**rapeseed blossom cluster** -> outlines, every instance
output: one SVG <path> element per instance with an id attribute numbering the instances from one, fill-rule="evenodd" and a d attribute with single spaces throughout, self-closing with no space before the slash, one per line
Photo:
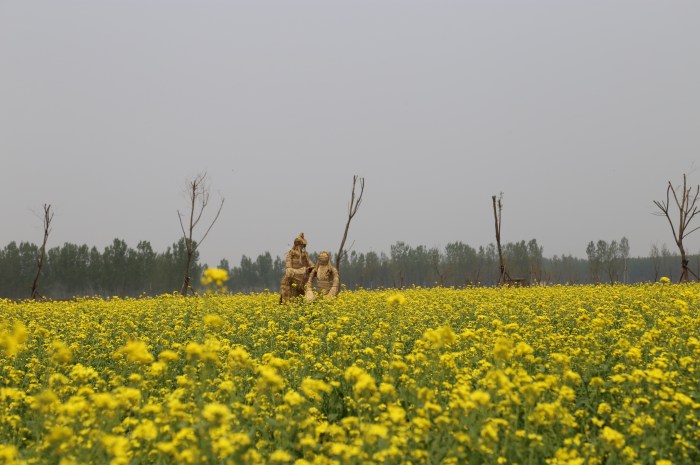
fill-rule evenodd
<path id="1" fill-rule="evenodd" d="M 276 294 L 231 295 L 215 294 L 189 298 L 174 295 L 137 299 L 80 299 L 70 302 L 13 302 L 0 299 L 0 464 L 320 464 L 421 464 L 672 465 L 700 463 L 700 284 L 628 285 L 517 288 L 421 289 L 341 292 L 337 299 L 279 305 Z"/>
<path id="2" fill-rule="evenodd" d="M 208 293 L 214 293 L 219 291 L 224 292 L 226 291 L 225 282 L 229 280 L 229 274 L 226 269 L 216 268 L 208 268 L 203 271 L 202 276 L 200 280 L 203 287 L 205 287 Z"/>

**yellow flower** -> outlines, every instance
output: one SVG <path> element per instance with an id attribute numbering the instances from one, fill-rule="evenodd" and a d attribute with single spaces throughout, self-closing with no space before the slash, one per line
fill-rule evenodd
<path id="1" fill-rule="evenodd" d="M 47 436 L 46 435 L 46 440 L 49 444 L 62 442 L 65 441 L 73 436 L 73 430 L 67 426 L 63 425 L 54 425 L 50 430 Z"/>
<path id="2" fill-rule="evenodd" d="M 388 429 L 386 426 L 379 424 L 371 424 L 371 425 L 363 427 L 365 441 L 369 444 L 375 444 L 379 438 L 386 439 L 388 435 Z"/>
<path id="3" fill-rule="evenodd" d="M 291 407 L 295 407 L 302 404 L 304 402 L 304 398 L 295 390 L 289 390 L 284 397 L 285 402 Z"/>
<path id="4" fill-rule="evenodd" d="M 213 424 L 223 424 L 229 421 L 232 416 L 231 412 L 227 406 L 219 403 L 212 403 L 205 405 L 202 411 L 202 417 L 209 422 Z"/>
<path id="5" fill-rule="evenodd" d="M 606 415 L 611 413 L 612 409 L 610 405 L 610 404 L 603 402 L 599 404 L 597 411 L 598 415 Z"/>
<path id="6" fill-rule="evenodd" d="M 389 305 L 392 306 L 403 305 L 406 303 L 406 299 L 404 295 L 400 293 L 395 293 L 391 295 L 386 299 L 386 300 Z"/>
<path id="7" fill-rule="evenodd" d="M 189 361 L 193 359 L 202 357 L 204 353 L 205 349 L 205 345 L 195 342 L 188 342 L 185 347 L 185 352 Z"/>
<path id="8" fill-rule="evenodd" d="M 549 465 L 582 465 L 585 463 L 585 459 L 579 456 L 578 450 L 571 450 L 564 448 L 559 448 L 555 453 L 555 457 L 552 459 L 548 459 L 546 463 Z"/>
<path id="9" fill-rule="evenodd" d="M 456 341 L 456 336 L 450 327 L 446 326 L 442 326 L 436 329 L 431 329 L 427 331 L 423 335 L 423 339 L 427 341 L 432 348 L 442 348 L 448 346 L 452 344 Z"/>
<path id="10" fill-rule="evenodd" d="M 117 463 L 128 463 L 128 461 L 123 462 L 120 460 L 127 460 L 131 455 L 129 441 L 126 437 L 108 434 L 101 437 L 101 442 L 108 453 L 116 459 L 117 459 Z M 111 463 L 115 463 L 114 459 Z"/>
<path id="11" fill-rule="evenodd" d="M 150 374 L 154 376 L 158 376 L 164 373 L 167 369 L 167 367 L 166 363 L 162 362 L 153 362 L 150 367 L 150 371 L 149 369 Z"/>
<path id="12" fill-rule="evenodd" d="M 229 351 L 228 361 L 232 368 L 247 368 L 253 366 L 253 361 L 250 356 L 248 352 L 245 348 L 240 346 L 236 346 Z"/>
<path id="13" fill-rule="evenodd" d="M 531 355 L 534 353 L 534 349 L 528 344 L 524 342 L 518 342 L 515 346 L 513 353 L 515 356 L 524 357 Z"/>
<path id="14" fill-rule="evenodd" d="M 405 421 L 406 415 L 406 411 L 400 406 L 391 404 L 387 406 L 387 410 L 389 417 L 393 423 L 401 423 Z"/>
<path id="15" fill-rule="evenodd" d="M 175 351 L 169 350 L 166 349 L 159 353 L 158 358 L 161 362 L 169 363 L 178 359 L 178 355 Z"/>
<path id="16" fill-rule="evenodd" d="M 291 461 L 293 457 L 287 452 L 279 449 L 273 452 L 270 456 L 270 463 L 287 463 Z"/>
<path id="17" fill-rule="evenodd" d="M 144 342 L 137 340 L 130 340 L 126 345 L 115 352 L 115 354 L 125 354 L 128 360 L 143 364 L 147 364 L 153 362 L 154 358 L 152 354 L 148 351 L 148 347 Z"/>
<path id="18" fill-rule="evenodd" d="M 332 387 L 324 381 L 311 378 L 307 377 L 302 382 L 300 388 L 302 392 L 308 399 L 316 401 L 320 401 L 321 397 L 320 393 L 324 393 L 328 394 L 332 391 Z"/>
<path id="19" fill-rule="evenodd" d="M 16 447 L 12 445 L 8 445 L 0 444 L 0 462 L 4 465 L 25 465 L 27 462 L 23 460 L 19 459 L 19 451 Z"/>
<path id="20" fill-rule="evenodd" d="M 204 316 L 204 323 L 205 327 L 214 329 L 218 329 L 222 327 L 225 323 L 221 316 L 213 314 Z"/>
<path id="21" fill-rule="evenodd" d="M 218 268 L 209 268 L 204 271 L 201 280 L 202 285 L 206 286 L 215 283 L 217 287 L 222 287 L 224 282 L 229 280 L 229 275 L 227 270 Z"/>
<path id="22" fill-rule="evenodd" d="M 353 392 L 357 395 L 361 395 L 364 393 L 372 393 L 377 390 L 376 383 L 372 376 L 365 372 L 358 377 L 353 388 Z"/>
<path id="23" fill-rule="evenodd" d="M 503 420 L 495 419 L 491 418 L 486 421 L 482 427 L 480 432 L 480 436 L 483 440 L 494 443 L 499 440 L 499 430 L 498 425 L 503 423 Z"/>
<path id="24" fill-rule="evenodd" d="M 71 349 L 64 343 L 60 341 L 56 340 L 51 343 L 51 348 L 53 352 L 52 359 L 59 363 L 68 363 L 72 360 L 73 356 Z"/>
<path id="25" fill-rule="evenodd" d="M 4 348 L 4 350 L 8 357 L 12 358 L 20 351 L 27 339 L 27 331 L 25 326 L 20 322 L 15 322 L 12 333 L 4 333 L 0 332 L 0 347 Z"/>
<path id="26" fill-rule="evenodd" d="M 261 389 L 269 389 L 274 392 L 281 390 L 284 386 L 285 382 L 283 378 L 279 375 L 276 369 L 270 366 L 263 365 L 259 367 L 258 372 L 259 377 L 258 380 L 258 387 Z"/>
<path id="27" fill-rule="evenodd" d="M 494 359 L 499 360 L 508 360 L 511 356 L 512 349 L 513 347 L 513 343 L 509 338 L 500 337 L 496 339 L 494 347 L 493 352 Z"/>
<path id="28" fill-rule="evenodd" d="M 616 449 L 620 450 L 624 447 L 625 443 L 625 439 L 623 435 L 619 432 L 607 426 L 602 429 L 600 435 L 601 439 L 607 444 Z"/>
<path id="29" fill-rule="evenodd" d="M 488 392 L 480 390 L 475 390 L 469 395 L 470 399 L 476 403 L 476 405 L 484 406 L 489 404 L 491 397 Z"/>
<path id="30" fill-rule="evenodd" d="M 222 436 L 213 441 L 212 446 L 213 451 L 219 459 L 223 459 L 236 451 L 236 447 L 227 436 Z"/>
<path id="31" fill-rule="evenodd" d="M 153 421 L 146 419 L 133 429 L 132 436 L 133 439 L 142 439 L 146 441 L 152 441 L 157 437 L 158 433 L 157 427 Z"/>

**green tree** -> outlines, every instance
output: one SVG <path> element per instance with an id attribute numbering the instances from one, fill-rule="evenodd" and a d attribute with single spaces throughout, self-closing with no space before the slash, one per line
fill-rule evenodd
<path id="1" fill-rule="evenodd" d="M 139 295 L 143 293 L 151 294 L 154 290 L 154 274 L 155 270 L 156 254 L 149 241 L 140 241 L 137 245 L 136 249 L 129 249 L 128 260 L 129 277 L 127 286 L 131 295 Z"/>
<path id="2" fill-rule="evenodd" d="M 124 240 L 115 238 L 110 246 L 105 247 L 102 257 L 103 257 L 104 281 L 105 291 L 110 295 L 117 295 L 122 296 L 126 295 L 129 269 L 129 248 Z"/>
<path id="3" fill-rule="evenodd" d="M 273 261 L 272 257 L 269 251 L 266 251 L 265 253 L 258 256 L 256 260 L 256 266 L 259 278 L 258 288 L 259 290 L 266 289 L 274 289 L 275 285 L 279 278 L 275 273 Z"/>

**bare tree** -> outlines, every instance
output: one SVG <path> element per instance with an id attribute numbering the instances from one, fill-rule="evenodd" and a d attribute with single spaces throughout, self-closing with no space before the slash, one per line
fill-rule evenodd
<path id="1" fill-rule="evenodd" d="M 687 188 L 686 174 L 683 174 L 683 183 L 682 192 L 679 187 L 674 187 L 669 180 L 667 190 L 667 197 L 665 201 L 653 201 L 655 205 L 659 208 L 660 212 L 655 212 L 656 215 L 666 217 L 672 230 L 673 235 L 681 256 L 681 263 L 682 267 L 679 282 L 687 282 L 691 273 L 696 279 L 700 278 L 688 267 L 689 263 L 683 243 L 683 239 L 695 231 L 700 228 L 699 226 L 689 230 L 690 223 L 699 211 L 696 204 L 700 195 L 700 185 L 696 187 L 694 193 L 692 188 Z M 670 200 L 672 196 L 678 210 L 678 223 L 674 224 L 670 212 Z"/>
<path id="2" fill-rule="evenodd" d="M 365 184 L 364 179 L 365 178 L 354 175 L 353 179 L 351 197 L 348 209 L 348 217 L 344 232 L 337 255 L 336 254 L 335 266 L 338 271 L 340 270 L 340 262 L 343 254 L 345 253 L 344 248 L 346 242 L 351 221 L 357 212 L 361 203 Z M 359 193 L 356 197 L 356 188 L 358 180 L 359 180 L 360 188 Z"/>
<path id="3" fill-rule="evenodd" d="M 493 208 L 495 223 L 495 229 L 497 248 L 499 263 L 499 273 L 498 284 L 503 284 L 510 281 L 510 277 L 505 267 L 502 251 L 501 242 L 501 225 L 502 203 L 502 198 L 503 194 L 501 193 L 498 197 L 494 195 L 492 198 Z"/>
<path id="4" fill-rule="evenodd" d="M 186 248 L 186 259 L 183 282 L 180 292 L 183 296 L 187 295 L 188 290 L 194 292 L 191 286 L 191 278 L 190 274 L 191 270 L 193 256 L 196 250 L 202 243 L 205 239 L 220 215 L 224 202 L 224 198 L 222 198 L 215 216 L 198 242 L 194 240 L 194 231 L 200 222 L 204 212 L 209 203 L 210 197 L 210 190 L 206 178 L 206 172 L 198 174 L 194 179 L 187 182 L 186 186 L 186 190 L 189 202 L 189 212 L 187 226 L 183 222 L 183 213 L 177 211 Z"/>
<path id="5" fill-rule="evenodd" d="M 43 241 L 39 251 L 39 254 L 36 261 L 37 267 L 36 273 L 31 288 L 31 299 L 35 300 L 41 297 L 38 291 L 38 283 L 44 262 L 46 251 L 46 246 L 51 229 L 50 227 L 53 216 L 53 212 L 51 212 L 51 204 L 44 204 L 44 215 L 43 220 L 44 232 Z"/>

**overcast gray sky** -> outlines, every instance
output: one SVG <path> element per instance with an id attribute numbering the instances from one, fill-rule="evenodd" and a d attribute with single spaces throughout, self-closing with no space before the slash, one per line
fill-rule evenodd
<path id="1" fill-rule="evenodd" d="M 201 248 L 202 260 L 214 266 L 224 257 L 237 265 L 242 254 L 254 257 L 267 250 L 282 256 L 300 231 L 306 232 L 310 251 L 337 250 L 342 235 L 353 173 L 367 179 L 363 203 L 351 226 L 349 242 L 357 252 L 387 251 L 394 242 L 441 247 L 458 240 L 477 247 L 494 241 L 491 195 L 504 192 L 503 241 L 538 239 L 546 256 L 565 253 L 583 257 L 589 240 L 629 238 L 632 255 L 647 255 L 652 243 L 673 245 L 667 221 L 653 215 L 653 200 L 664 198 L 666 181 L 680 182 L 685 171 L 695 185 L 700 181 L 700 2 L 643 0 L 361 1 L 0 0 L 0 247 L 12 241 L 41 242 L 41 204 L 51 203 L 56 213 L 49 246 L 70 242 L 104 247 L 117 237 L 133 246 L 146 239 L 160 252 L 180 237 L 176 210 L 185 208 L 184 183 L 199 172 L 208 171 L 214 200 L 219 194 L 226 199 L 220 219 Z M 700 251 L 700 232 L 687 240 L 691 252 Z"/>

